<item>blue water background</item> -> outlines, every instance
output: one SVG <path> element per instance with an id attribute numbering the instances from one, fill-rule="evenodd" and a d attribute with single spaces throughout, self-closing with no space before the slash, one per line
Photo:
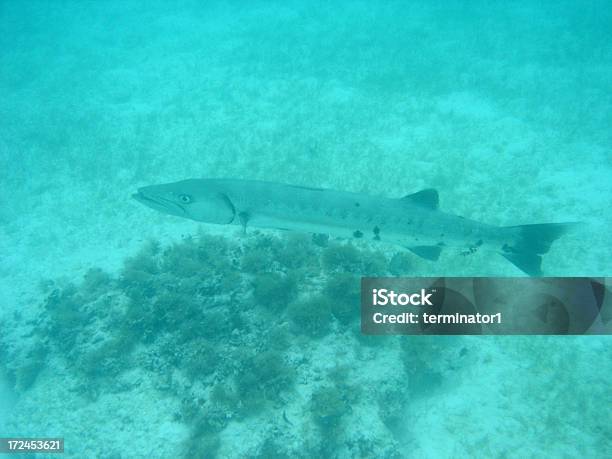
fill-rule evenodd
<path id="1" fill-rule="evenodd" d="M 59 354 L 51 352 L 32 386 L 15 388 L 16 358 L 33 353 L 28 333 L 45 312 L 41 308 L 49 282 L 79 282 L 90 268 L 98 267 L 118 277 L 124 262 L 151 238 L 168 245 L 198 231 L 198 224 L 155 213 L 129 198 L 136 187 L 194 177 L 229 177 L 268 180 L 398 197 L 430 186 L 439 190 L 442 210 L 498 225 L 582 221 L 581 230 L 558 241 L 544 260 L 545 274 L 609 276 L 612 272 L 612 9 L 607 1 L 453 1 L 383 2 L 335 1 L 177 2 L 155 1 L 0 1 L 0 328 L 5 377 L 0 384 L 0 435 L 62 435 L 71 446 L 66 457 L 95 457 L 107 450 L 104 439 L 115 438 L 118 457 L 168 457 L 194 438 L 191 423 L 176 417 L 181 401 L 144 374 L 127 375 L 139 383 L 114 392 L 102 385 L 97 398 L 59 389 L 80 385 Z M 410 341 L 417 352 L 422 345 L 428 349 L 416 371 L 394 370 L 395 360 L 381 361 L 368 349 L 339 356 L 348 339 L 339 333 L 309 351 L 312 359 L 342 360 L 363 390 L 359 400 L 343 400 L 342 433 L 332 449 L 320 446 L 337 424 L 326 425 L 309 410 L 318 372 L 304 374 L 291 401 L 242 420 L 215 434 L 213 450 L 222 457 L 267 456 L 263 436 L 273 438 L 275 429 L 288 429 L 293 453 L 373 457 L 398 451 L 405 457 L 610 457 L 610 340 L 606 337 L 473 339 Z M 416 260 L 408 275 L 521 275 L 520 271 L 495 253 L 480 253 L 471 258 L 444 256 L 437 264 Z M 391 427 L 381 420 L 381 403 L 404 406 Z M 203 231 L 237 240 L 239 231 L 205 226 Z M 391 374 L 386 392 L 376 375 Z M 166 438 L 166 449 L 152 445 Z"/>

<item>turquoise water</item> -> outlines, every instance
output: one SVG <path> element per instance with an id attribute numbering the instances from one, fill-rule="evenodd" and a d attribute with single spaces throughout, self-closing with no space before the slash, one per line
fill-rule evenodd
<path id="1" fill-rule="evenodd" d="M 265 180 L 397 197 L 426 188 L 437 188 L 442 210 L 495 225 L 582 221 L 581 229 L 560 239 L 544 257 L 543 272 L 557 276 L 610 276 L 612 271 L 612 91 L 612 9 L 605 1 L 495 2 L 156 2 L 0 1 L 0 335 L 0 436 L 63 436 L 68 457 L 136 458 L 141 457 L 612 457 L 610 417 L 612 356 L 607 337 L 395 337 L 375 339 L 359 335 L 356 285 L 361 274 L 520 276 L 521 272 L 497 254 L 483 251 L 466 258 L 449 252 L 434 263 L 377 243 L 312 240 L 309 236 L 208 225 L 153 212 L 129 197 L 138 187 L 196 177 L 225 177 Z"/>

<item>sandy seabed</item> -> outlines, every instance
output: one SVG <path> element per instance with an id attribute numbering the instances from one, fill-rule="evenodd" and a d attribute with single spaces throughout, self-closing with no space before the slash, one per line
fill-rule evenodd
<path id="1" fill-rule="evenodd" d="M 13 360 L 30 349 L 32 329 L 41 318 L 47 283 L 80 282 L 89 268 L 100 268 L 115 277 L 148 240 L 158 240 L 164 248 L 197 232 L 202 225 L 156 213 L 129 198 L 137 187 L 192 177 L 232 177 L 268 180 L 399 197 L 430 186 L 439 190 L 443 210 L 500 226 L 559 221 L 584 221 L 580 229 L 558 241 L 544 260 L 544 273 L 557 276 L 607 276 L 611 270 L 612 123 L 610 13 L 603 2 L 536 5 L 529 3 L 446 7 L 420 2 L 407 9 L 393 3 L 305 4 L 294 2 L 244 7 L 230 2 L 173 7 L 168 4 L 45 2 L 4 4 L 0 17 L 4 30 L 0 60 L 0 169 L 4 172 L 0 187 L 0 342 Z M 333 366 L 346 365 L 363 394 L 343 421 L 349 428 L 338 454 L 346 456 L 360 442 L 379 446 L 363 456 L 400 453 L 407 457 L 611 457 L 610 426 L 604 411 L 611 401 L 609 378 L 612 362 L 608 337 L 465 338 L 441 341 L 436 361 L 421 375 L 398 369 L 399 344 L 386 354 L 366 349 L 358 356 L 353 336 L 333 332 L 319 341 L 291 342 L 284 359 L 295 364 L 303 351 L 312 362 L 299 368 L 292 398 L 277 408 L 241 421 L 232 418 L 218 435 L 222 458 L 262 455 L 262 440 L 281 430 L 289 448 L 320 441 L 320 426 L 309 421 L 309 399 Z M 86 397 L 62 355 L 50 353 L 32 386 L 20 389 L 9 376 L 0 385 L 0 434 L 65 436 L 68 457 L 174 457 L 190 439 L 192 426 L 175 416 L 181 404 L 174 393 L 162 390 L 157 376 L 138 366 L 120 373 L 114 392 L 102 390 L 95 399 Z M 496 253 L 461 257 L 448 253 L 435 264 L 414 259 L 410 275 L 522 275 Z M 383 388 L 406 408 L 391 429 L 382 421 L 379 396 Z M 239 229 L 203 225 L 204 231 L 234 241 L 240 239 Z M 2 367 L 16 367 L 1 351 Z"/>

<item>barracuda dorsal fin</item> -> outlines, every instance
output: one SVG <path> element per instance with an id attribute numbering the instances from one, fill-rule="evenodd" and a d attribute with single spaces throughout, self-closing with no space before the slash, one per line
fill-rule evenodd
<path id="1" fill-rule="evenodd" d="M 400 201 L 404 202 L 434 210 L 438 209 L 439 203 L 439 196 L 437 190 L 431 188 L 429 189 L 424 189 L 415 193 L 404 196 Z"/>

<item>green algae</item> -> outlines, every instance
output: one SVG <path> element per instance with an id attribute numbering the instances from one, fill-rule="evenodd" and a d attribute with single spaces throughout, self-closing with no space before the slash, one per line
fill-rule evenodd
<path id="1" fill-rule="evenodd" d="M 294 331 L 298 334 L 303 334 L 315 338 L 319 338 L 325 336 L 330 330 L 332 314 L 332 306 L 333 302 L 325 296 L 320 295 L 299 300 L 291 304 L 288 309 L 287 314 L 293 325 Z"/>
<path id="2" fill-rule="evenodd" d="M 326 297 L 333 299 L 331 306 L 331 311 L 334 317 L 343 325 L 347 325 L 356 320 L 359 316 L 360 294 L 360 278 L 355 275 L 344 273 L 338 273 L 329 277 L 322 291 Z"/>
<path id="3" fill-rule="evenodd" d="M 253 295 L 257 303 L 261 305 L 272 312 L 279 312 L 285 309 L 290 301 L 294 299 L 298 292 L 298 287 L 295 277 L 284 275 L 277 273 L 263 273 L 255 276 L 253 280 Z"/>
<path id="4" fill-rule="evenodd" d="M 329 244 L 327 248 L 323 251 L 322 258 L 322 263 L 325 269 L 330 271 L 351 272 L 359 272 L 362 265 L 360 251 L 353 245 L 349 243 L 345 244 L 337 242 L 334 242 Z"/>
<path id="5" fill-rule="evenodd" d="M 189 425 L 191 434 L 184 447 L 186 454 L 218 455 L 223 447 L 220 434 L 233 422 L 245 422 L 266 412 L 271 417 L 285 417 L 283 408 L 295 397 L 300 374 L 312 364 L 312 345 L 332 332 L 353 341 L 357 353 L 362 352 L 363 344 L 355 329 L 359 313 L 360 276 L 387 272 L 388 260 L 381 253 L 333 241 L 319 246 L 305 236 L 276 237 L 255 234 L 243 240 L 233 240 L 200 233 L 165 247 L 153 241 L 146 243 L 140 251 L 126 260 L 120 274 L 113 276 L 96 268 L 89 269 L 81 282 L 55 286 L 42 306 L 49 313 L 39 325 L 40 333 L 49 331 L 50 345 L 48 352 L 71 357 L 66 365 L 83 378 L 83 384 L 77 385 L 83 396 L 94 399 L 106 390 L 119 391 L 129 390 L 129 386 L 119 383 L 122 373 L 137 368 L 156 376 L 160 388 L 181 401 L 177 419 Z M 310 416 L 299 422 L 313 425 L 318 437 L 303 447 L 312 454 L 328 455 L 347 447 L 343 440 L 352 406 L 359 403 L 359 389 L 347 383 L 351 367 L 338 365 L 324 375 L 323 383 L 315 388 L 307 402 Z M 268 438 L 251 455 L 285 457 L 290 451 Z M 21 386 L 27 391 L 29 368 L 24 368 Z M 364 451 L 374 446 L 361 440 L 358 444 Z M 383 417 L 391 423 L 392 414 Z"/>
<path id="6" fill-rule="evenodd" d="M 23 361 L 19 362 L 12 373 L 12 378 L 14 381 L 14 387 L 19 392 L 24 392 L 31 388 L 35 383 L 40 373 L 46 366 L 46 360 L 48 352 L 48 348 L 39 341 L 28 353 Z"/>

